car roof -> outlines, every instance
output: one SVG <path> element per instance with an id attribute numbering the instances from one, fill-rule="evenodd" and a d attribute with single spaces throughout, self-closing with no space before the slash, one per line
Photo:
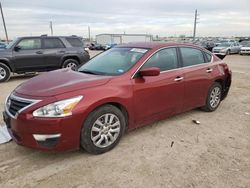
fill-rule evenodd
<path id="1" fill-rule="evenodd" d="M 29 36 L 17 37 L 21 39 L 22 38 L 82 38 L 78 36 L 48 36 L 43 35 L 39 36 Z"/>
<path id="2" fill-rule="evenodd" d="M 177 46 L 183 46 L 192 47 L 196 47 L 201 48 L 198 46 L 193 44 L 187 43 L 168 42 L 136 42 L 138 43 L 133 43 L 123 44 L 115 46 L 115 48 L 124 47 L 140 48 L 153 49 L 157 49 L 166 47 Z"/>

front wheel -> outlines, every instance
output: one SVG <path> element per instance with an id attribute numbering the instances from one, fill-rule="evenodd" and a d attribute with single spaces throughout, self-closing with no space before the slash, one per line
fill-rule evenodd
<path id="1" fill-rule="evenodd" d="M 206 101 L 206 105 L 203 107 L 201 108 L 205 111 L 210 112 L 215 111 L 218 107 L 221 101 L 222 93 L 222 87 L 220 83 L 216 82 L 211 86 L 211 88 L 209 90 L 208 95 Z"/>
<path id="2" fill-rule="evenodd" d="M 3 82 L 8 81 L 11 75 L 11 71 L 10 71 L 9 67 L 2 63 L 0 63 L 0 82 Z"/>
<path id="3" fill-rule="evenodd" d="M 125 129 L 126 121 L 124 116 L 122 112 L 116 107 L 112 105 L 107 105 L 100 107 L 90 113 L 85 122 L 81 131 L 81 145 L 84 149 L 90 153 L 95 154 L 99 154 L 104 153 L 114 148 L 119 142 L 123 134 Z"/>

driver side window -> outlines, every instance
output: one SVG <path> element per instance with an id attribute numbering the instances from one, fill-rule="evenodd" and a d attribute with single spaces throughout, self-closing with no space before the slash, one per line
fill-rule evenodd
<path id="1" fill-rule="evenodd" d="M 157 67 L 160 68 L 160 71 L 165 71 L 174 69 L 178 67 L 178 62 L 177 57 L 176 48 L 168 48 L 159 51 L 154 54 L 142 67 L 143 68 Z"/>
<path id="2" fill-rule="evenodd" d="M 38 38 L 33 38 L 31 39 L 23 39 L 19 42 L 17 46 L 19 46 L 22 50 L 26 50 L 39 49 L 41 48 L 41 40 Z"/>

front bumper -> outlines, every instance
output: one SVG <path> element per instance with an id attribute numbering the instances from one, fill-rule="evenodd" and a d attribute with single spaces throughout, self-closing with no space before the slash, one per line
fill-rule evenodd
<path id="1" fill-rule="evenodd" d="M 241 49 L 240 54 L 250 54 L 250 50 L 242 50 Z"/>
<path id="2" fill-rule="evenodd" d="M 7 126 L 9 132 L 14 141 L 18 144 L 24 146 L 35 149 L 53 152 L 65 151 L 79 149 L 80 143 L 80 135 L 82 124 L 82 118 L 78 115 L 73 115 L 68 117 L 62 118 L 35 118 L 23 113 L 19 114 L 16 119 L 9 116 L 7 112 L 3 111 L 3 118 Z"/>
<path id="3" fill-rule="evenodd" d="M 213 52 L 213 54 L 218 55 L 220 55 L 225 56 L 226 54 L 226 52 Z"/>

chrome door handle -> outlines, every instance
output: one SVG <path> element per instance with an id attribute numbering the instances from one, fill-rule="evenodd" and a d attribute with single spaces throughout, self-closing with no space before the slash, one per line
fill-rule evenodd
<path id="1" fill-rule="evenodd" d="M 184 79 L 184 77 L 179 77 L 179 76 L 175 78 L 174 81 L 180 81 Z"/>
<path id="2" fill-rule="evenodd" d="M 208 73 L 210 73 L 214 70 L 212 68 L 208 68 L 206 71 Z"/>

